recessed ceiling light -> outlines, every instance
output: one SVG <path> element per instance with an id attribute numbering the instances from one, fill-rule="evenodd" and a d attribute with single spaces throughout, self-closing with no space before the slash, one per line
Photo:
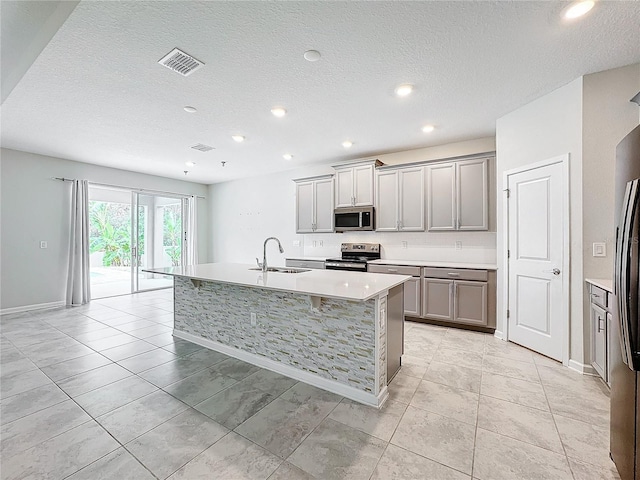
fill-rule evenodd
<path id="1" fill-rule="evenodd" d="M 425 133 L 430 133 L 434 131 L 435 127 L 434 125 L 428 124 L 423 127 L 422 130 Z"/>
<path id="2" fill-rule="evenodd" d="M 288 153 L 286 154 L 284 154 L 283 157 L 285 160 L 291 160 L 293 157 L 294 156 Z"/>
<path id="3" fill-rule="evenodd" d="M 235 142 L 240 143 L 244 141 L 245 139 L 245 137 L 241 135 L 232 135 L 232 138 Z"/>
<path id="4" fill-rule="evenodd" d="M 195 166 L 196 164 L 196 163 L 192 161 L 189 161 L 185 162 L 185 165 L 191 167 Z"/>
<path id="5" fill-rule="evenodd" d="M 321 53 L 315 50 L 309 50 L 304 53 L 304 57 L 307 61 L 311 62 L 315 62 L 321 58 Z"/>
<path id="6" fill-rule="evenodd" d="M 184 109 L 186 112 L 190 113 L 194 113 L 198 110 L 195 107 L 191 106 L 185 106 Z"/>
<path id="7" fill-rule="evenodd" d="M 271 109 L 271 113 L 275 116 L 278 117 L 282 117 L 287 113 L 286 109 L 285 109 L 281 107 L 275 107 Z"/>
<path id="8" fill-rule="evenodd" d="M 413 87 L 413 85 L 409 84 L 403 84 L 398 86 L 395 90 L 396 95 L 402 97 L 407 96 L 412 93 Z"/>
<path id="9" fill-rule="evenodd" d="M 593 8 L 595 4 L 594 0 L 585 0 L 572 3 L 569 7 L 565 10 L 563 15 L 565 19 L 574 19 L 582 16 L 589 12 Z"/>
<path id="10" fill-rule="evenodd" d="M 354 143 L 349 140 L 346 140 L 342 142 L 342 146 L 345 148 L 350 148 L 353 144 Z"/>

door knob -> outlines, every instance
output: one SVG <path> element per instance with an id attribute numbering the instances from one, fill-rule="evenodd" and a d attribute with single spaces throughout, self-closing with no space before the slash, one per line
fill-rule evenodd
<path id="1" fill-rule="evenodd" d="M 561 270 L 557 268 L 553 268 L 552 270 L 546 270 L 543 272 L 548 273 L 552 273 L 557 276 L 561 274 Z"/>

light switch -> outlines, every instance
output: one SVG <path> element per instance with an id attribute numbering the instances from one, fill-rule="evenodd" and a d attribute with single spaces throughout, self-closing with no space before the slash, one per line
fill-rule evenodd
<path id="1" fill-rule="evenodd" d="M 42 249 L 44 249 L 48 248 L 48 245 L 47 241 L 40 241 L 40 248 Z"/>
<path id="2" fill-rule="evenodd" d="M 456 241 L 455 244 L 455 249 L 458 250 L 462 249 L 462 241 Z"/>
<path id="3" fill-rule="evenodd" d="M 595 242 L 592 244 L 593 252 L 593 257 L 606 257 L 606 243 L 600 242 Z"/>

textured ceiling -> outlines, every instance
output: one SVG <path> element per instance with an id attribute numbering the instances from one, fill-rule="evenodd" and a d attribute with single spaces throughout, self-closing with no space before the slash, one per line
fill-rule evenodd
<path id="1" fill-rule="evenodd" d="M 184 178 L 183 170 L 190 170 L 187 180 L 209 183 L 298 167 L 494 135 L 496 118 L 583 75 L 640 61 L 640 9 L 637 1 L 599 2 L 587 16 L 568 25 L 559 16 L 566 2 L 201 2 L 81 1 L 2 106 L 2 143 L 4 147 L 170 177 Z M 207 64 L 187 78 L 156 64 L 158 60 L 177 46 Z M 398 99 L 393 92 L 398 83 L 414 83 L 414 94 Z M 302 54 L 309 49 L 320 50 L 323 59 L 313 63 L 305 61 Z M 284 106 L 289 113 L 280 120 L 269 112 L 276 105 Z M 206 154 L 188 148 L 199 142 L 216 148 Z M 430 135 L 420 130 L 427 122 L 438 126 Z M 235 143 L 230 135 L 238 133 L 247 136 L 245 143 Z M 340 145 L 347 138 L 355 143 L 349 151 Z M 194 115 L 184 112 L 185 104 L 199 109 Z M 281 157 L 287 151 L 295 156 L 290 162 Z M 195 167 L 184 167 L 188 160 L 198 163 Z"/>

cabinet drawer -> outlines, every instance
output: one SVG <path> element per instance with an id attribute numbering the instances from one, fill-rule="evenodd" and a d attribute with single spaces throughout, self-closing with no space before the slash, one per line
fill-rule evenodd
<path id="1" fill-rule="evenodd" d="M 392 274 L 409 275 L 419 277 L 420 275 L 420 267 L 404 266 L 389 265 L 369 264 L 367 271 L 371 273 L 379 273 Z"/>
<path id="2" fill-rule="evenodd" d="M 606 309 L 608 306 L 608 292 L 594 285 L 591 285 L 591 302 L 596 304 Z"/>
<path id="3" fill-rule="evenodd" d="M 286 260 L 285 265 L 287 266 L 285 267 L 300 268 L 321 269 L 325 269 L 325 264 L 321 261 L 315 261 L 309 260 L 305 261 L 301 260 Z"/>
<path id="4" fill-rule="evenodd" d="M 456 269 L 429 267 L 423 267 L 423 276 L 426 278 L 439 278 L 457 280 L 463 280 L 488 281 L 488 274 L 487 270 Z"/>

